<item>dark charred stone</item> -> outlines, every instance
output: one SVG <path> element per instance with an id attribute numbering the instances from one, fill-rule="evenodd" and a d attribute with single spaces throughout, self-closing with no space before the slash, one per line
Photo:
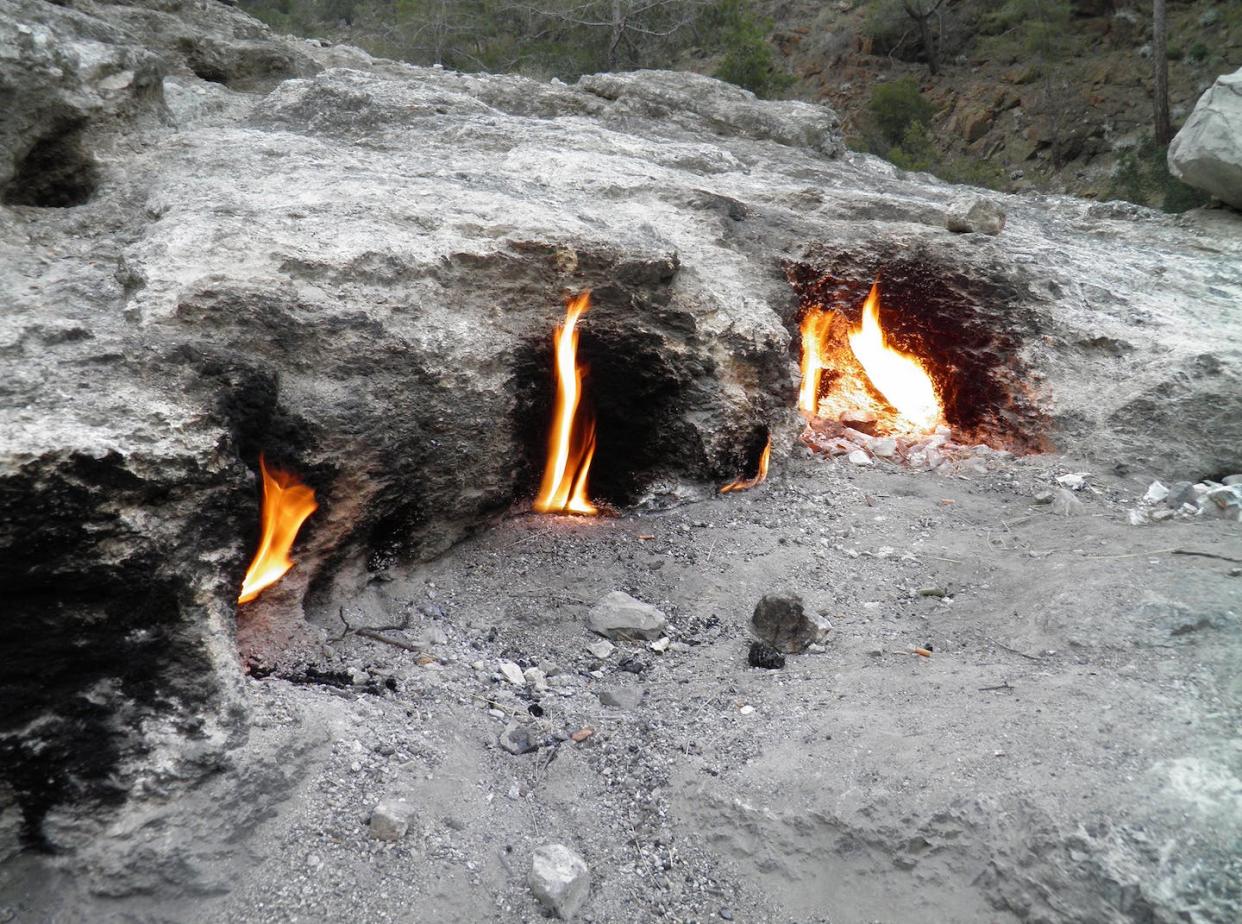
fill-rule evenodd
<path id="1" fill-rule="evenodd" d="M 811 614 L 806 613 L 802 599 L 795 594 L 766 594 L 756 605 L 751 622 L 754 631 L 762 641 L 781 651 L 794 654 L 805 650 L 809 645 L 822 642 L 828 631 L 828 626 L 823 620 Z"/>
<path id="2" fill-rule="evenodd" d="M 769 669 L 777 669 L 784 668 L 786 664 L 786 659 L 785 655 L 772 646 L 763 641 L 753 641 L 750 646 L 748 652 L 748 663 L 753 667 Z"/>

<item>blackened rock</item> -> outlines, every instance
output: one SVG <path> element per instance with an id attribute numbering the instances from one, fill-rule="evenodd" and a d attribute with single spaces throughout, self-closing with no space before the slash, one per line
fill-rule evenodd
<path id="1" fill-rule="evenodd" d="M 806 649 L 808 645 L 822 643 L 826 638 L 830 627 L 826 620 L 814 615 L 806 613 L 801 598 L 793 594 L 767 594 L 758 602 L 752 617 L 752 627 L 760 639 L 778 650 L 790 653 L 797 653 Z"/>
<path id="2" fill-rule="evenodd" d="M 620 670 L 635 674 L 641 673 L 646 669 L 647 665 L 644 661 L 637 657 L 631 656 L 619 662 L 618 667 Z"/>
<path id="3" fill-rule="evenodd" d="M 751 666 L 768 669 L 777 669 L 784 668 L 786 664 L 785 655 L 767 643 L 760 641 L 756 641 L 751 644 L 748 655 L 748 661 Z"/>

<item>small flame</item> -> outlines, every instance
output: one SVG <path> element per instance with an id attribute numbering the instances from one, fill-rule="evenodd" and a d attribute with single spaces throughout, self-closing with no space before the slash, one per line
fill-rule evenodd
<path id="1" fill-rule="evenodd" d="M 766 480 L 769 464 L 771 448 L 771 436 L 769 435 L 759 460 L 758 470 L 754 477 L 747 479 L 738 479 L 721 487 L 720 494 L 746 490 L 754 487 Z"/>
<path id="2" fill-rule="evenodd" d="M 819 390 L 822 374 L 828 363 L 826 338 L 831 324 L 832 313 L 821 308 L 813 308 L 808 311 L 801 324 L 801 342 L 802 346 L 801 367 L 801 383 L 798 407 L 806 415 L 813 418 L 818 412 Z"/>
<path id="3" fill-rule="evenodd" d="M 588 475 L 595 448 L 595 431 L 594 422 L 582 401 L 585 368 L 577 363 L 576 354 L 578 339 L 576 324 L 589 307 L 590 291 L 585 291 L 568 301 L 565 322 L 557 327 L 554 337 L 557 387 L 553 426 L 549 441 L 548 456 L 540 489 L 534 503 L 535 510 L 545 513 L 571 513 L 594 516 L 598 511 L 588 498 Z"/>
<path id="4" fill-rule="evenodd" d="M 267 467 L 264 457 L 260 455 L 260 468 L 263 481 L 263 500 L 261 512 L 262 535 L 258 550 L 245 576 L 238 603 L 246 603 L 255 599 L 263 590 L 280 580 L 295 564 L 288 554 L 302 524 L 317 508 L 313 490 L 304 484 L 294 474 Z"/>
<path id="5" fill-rule="evenodd" d="M 872 286 L 865 302 L 860 326 L 849 334 L 848 339 L 851 348 L 875 389 L 905 418 L 916 427 L 928 430 L 935 429 L 943 420 L 943 411 L 932 380 L 918 359 L 888 346 L 879 319 L 879 305 L 878 282 Z"/>

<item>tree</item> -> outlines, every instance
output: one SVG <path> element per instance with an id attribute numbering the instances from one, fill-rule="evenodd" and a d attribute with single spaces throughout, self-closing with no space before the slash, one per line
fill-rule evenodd
<path id="1" fill-rule="evenodd" d="M 605 68 L 613 71 L 624 57 L 630 60 L 637 58 L 640 44 L 668 38 L 692 25 L 699 14 L 712 0 L 559 0 L 552 2 L 545 1 L 541 4 L 527 8 L 539 16 L 598 33 L 606 37 Z"/>
<path id="2" fill-rule="evenodd" d="M 1166 0 L 1153 0 L 1153 43 L 1152 54 L 1154 65 L 1154 133 L 1156 143 L 1165 147 L 1172 141 L 1172 132 L 1169 109 Z"/>
<path id="3" fill-rule="evenodd" d="M 902 4 L 906 13 L 919 27 L 921 40 L 930 73 L 936 76 L 939 72 L 939 63 L 930 22 L 932 16 L 938 13 L 945 0 L 902 0 Z"/>

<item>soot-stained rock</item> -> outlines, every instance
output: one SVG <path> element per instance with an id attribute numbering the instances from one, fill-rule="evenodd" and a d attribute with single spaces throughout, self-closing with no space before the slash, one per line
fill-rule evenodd
<path id="1" fill-rule="evenodd" d="M 753 667 L 769 669 L 779 669 L 784 667 L 786 663 L 785 655 L 767 642 L 759 641 L 753 641 L 749 647 L 748 652 L 748 663 Z"/>
<path id="2" fill-rule="evenodd" d="M 829 622 L 817 615 L 806 611 L 802 600 L 797 594 L 768 594 L 761 598 L 754 610 L 751 622 L 753 630 L 761 640 L 776 649 L 788 653 L 798 653 L 805 650 L 809 645 L 822 643 L 830 630 Z"/>

